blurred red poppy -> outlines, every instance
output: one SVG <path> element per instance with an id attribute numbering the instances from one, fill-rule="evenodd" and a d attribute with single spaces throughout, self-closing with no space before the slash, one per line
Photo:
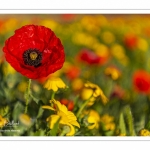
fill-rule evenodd
<path id="1" fill-rule="evenodd" d="M 101 60 L 99 56 L 98 55 L 97 56 L 95 52 L 94 54 L 94 52 L 87 49 L 82 49 L 78 55 L 77 57 L 79 61 L 85 62 L 86 63 L 90 65 L 96 64 L 100 64 L 99 63 Z"/>
<path id="2" fill-rule="evenodd" d="M 123 90 L 120 86 L 116 85 L 114 88 L 114 89 L 110 96 L 111 100 L 112 98 L 116 98 L 120 100 L 123 100 L 125 96 L 125 93 L 124 88 Z"/>
<path id="3" fill-rule="evenodd" d="M 136 91 L 147 94 L 150 92 L 150 77 L 149 73 L 144 70 L 140 70 L 136 71 L 133 75 L 133 84 Z"/>
<path id="4" fill-rule="evenodd" d="M 68 109 L 70 111 L 72 111 L 74 108 L 74 102 L 70 100 L 64 99 L 62 99 L 61 101 L 60 99 L 60 103 L 65 105 Z"/>
<path id="5" fill-rule="evenodd" d="M 61 17 L 63 21 L 71 21 L 75 19 L 76 15 L 77 14 L 62 14 Z"/>
<path id="6" fill-rule="evenodd" d="M 72 80 L 76 78 L 80 75 L 80 68 L 75 66 L 71 66 L 66 72 L 66 75 L 68 79 Z"/>
<path id="7" fill-rule="evenodd" d="M 3 50 L 4 51 L 6 60 L 11 64 L 11 66 L 23 75 L 27 77 L 32 79 L 36 79 L 48 76 L 50 74 L 58 70 L 62 67 L 65 60 L 65 55 L 63 46 L 59 38 L 57 38 L 53 31 L 50 29 L 43 26 L 31 25 L 26 25 L 15 31 L 15 34 L 8 39 L 6 41 Z"/>
<path id="8" fill-rule="evenodd" d="M 136 48 L 138 40 L 137 36 L 133 34 L 127 34 L 126 36 L 125 34 L 124 40 L 125 44 L 129 49 L 134 50 L 132 49 Z"/>

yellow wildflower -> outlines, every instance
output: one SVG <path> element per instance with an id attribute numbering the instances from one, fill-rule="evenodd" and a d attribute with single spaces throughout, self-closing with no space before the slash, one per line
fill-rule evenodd
<path id="1" fill-rule="evenodd" d="M 50 106 L 42 106 L 43 109 L 49 109 L 55 111 L 55 114 L 54 115 L 50 115 L 47 119 L 46 121 L 50 123 L 49 124 L 50 129 L 52 129 L 57 121 L 60 119 L 59 123 L 60 127 L 63 127 L 68 126 L 70 128 L 70 132 L 69 132 L 65 135 L 69 136 L 73 136 L 75 134 L 75 130 L 74 126 L 78 126 L 76 127 L 80 128 L 80 126 L 75 115 L 70 111 L 68 111 L 67 107 L 59 102 L 60 101 L 53 100 L 49 101 L 54 105 L 54 108 Z"/>
<path id="2" fill-rule="evenodd" d="M 53 90 L 54 92 L 58 91 L 58 88 L 66 88 L 67 87 L 63 81 L 58 77 L 49 77 L 51 78 L 47 78 L 49 79 L 45 82 L 44 87 L 45 88 L 49 90 Z"/>
<path id="3" fill-rule="evenodd" d="M 97 111 L 93 110 L 90 110 L 83 113 L 88 115 L 87 121 L 89 122 L 87 123 L 92 123 L 92 125 L 89 125 L 88 128 L 90 129 L 94 129 L 94 128 L 98 129 L 99 127 L 100 120 L 100 116 Z"/>
<path id="4" fill-rule="evenodd" d="M 8 122 L 6 118 L 3 118 L 0 114 L 0 128 L 4 127 L 7 122 Z"/>
<path id="5" fill-rule="evenodd" d="M 30 126 L 32 122 L 31 123 L 31 118 L 26 114 L 21 114 L 19 117 L 19 121 L 20 119 L 21 123 L 27 126 Z"/>
<path id="6" fill-rule="evenodd" d="M 150 131 L 146 129 L 141 129 L 139 132 L 139 136 L 150 136 Z"/>
<path id="7" fill-rule="evenodd" d="M 107 97 L 105 96 L 103 92 L 99 86 L 90 82 L 88 82 L 84 84 L 84 87 L 89 90 L 89 98 L 92 97 L 96 98 L 100 96 L 103 103 L 106 104 L 108 101 Z"/>

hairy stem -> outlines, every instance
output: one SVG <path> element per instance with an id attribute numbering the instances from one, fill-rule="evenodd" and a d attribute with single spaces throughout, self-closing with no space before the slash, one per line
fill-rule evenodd
<path id="1" fill-rule="evenodd" d="M 28 85 L 25 98 L 26 98 L 26 104 L 24 113 L 27 114 L 28 109 L 28 105 L 30 97 L 30 91 L 31 83 L 31 79 L 29 79 Z"/>

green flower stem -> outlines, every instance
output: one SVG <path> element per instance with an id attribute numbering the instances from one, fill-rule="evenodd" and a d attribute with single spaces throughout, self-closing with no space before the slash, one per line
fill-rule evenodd
<path id="1" fill-rule="evenodd" d="M 31 83 L 31 79 L 29 79 L 27 90 L 25 94 L 26 94 L 25 99 L 26 97 L 26 104 L 24 113 L 27 114 L 28 109 L 28 105 L 30 97 L 30 91 Z"/>
<path id="2" fill-rule="evenodd" d="M 64 125 L 62 132 L 58 135 L 61 136 L 65 136 L 69 131 L 70 133 L 70 127 L 66 125 L 65 127 Z"/>
<path id="3" fill-rule="evenodd" d="M 82 111 L 88 103 L 90 100 L 92 96 L 84 102 L 78 111 L 76 117 L 77 115 L 77 119 L 78 118 Z"/>
<path id="4" fill-rule="evenodd" d="M 66 131 L 63 130 L 59 135 L 60 136 L 65 136 L 66 135 Z"/>
<path id="5" fill-rule="evenodd" d="M 54 99 L 55 95 L 55 93 L 56 92 L 52 91 L 51 100 Z"/>

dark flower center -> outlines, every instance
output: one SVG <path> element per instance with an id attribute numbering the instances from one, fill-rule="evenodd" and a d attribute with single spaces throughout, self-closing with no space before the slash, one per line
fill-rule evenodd
<path id="1" fill-rule="evenodd" d="M 23 59 L 25 64 L 31 66 L 38 67 L 41 65 L 42 55 L 42 54 L 39 50 L 35 49 L 28 49 L 30 50 L 26 50 L 23 54 Z"/>

